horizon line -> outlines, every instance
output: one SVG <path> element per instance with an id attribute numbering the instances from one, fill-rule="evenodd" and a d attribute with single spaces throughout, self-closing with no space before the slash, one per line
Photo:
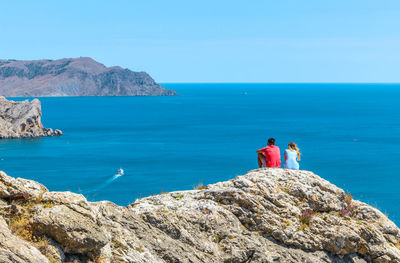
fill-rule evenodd
<path id="1" fill-rule="evenodd" d="M 197 82 L 183 82 L 163 81 L 157 81 L 157 83 L 166 84 L 380 84 L 399 85 L 400 83 L 400 82 L 240 82 L 222 82 L 218 81 L 214 82 L 201 82 L 203 81 Z"/>

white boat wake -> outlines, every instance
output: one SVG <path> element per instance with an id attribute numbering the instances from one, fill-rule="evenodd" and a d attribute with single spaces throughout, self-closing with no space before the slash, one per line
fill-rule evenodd
<path id="1" fill-rule="evenodd" d="M 120 168 L 118 171 L 118 173 L 114 175 L 110 178 L 108 179 L 97 187 L 90 190 L 85 193 L 87 194 L 93 193 L 98 191 L 105 188 L 106 187 L 118 178 L 124 175 L 124 170 Z"/>

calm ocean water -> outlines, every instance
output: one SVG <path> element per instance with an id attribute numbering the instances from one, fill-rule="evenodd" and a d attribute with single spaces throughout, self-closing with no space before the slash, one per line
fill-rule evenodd
<path id="1" fill-rule="evenodd" d="M 349 192 L 356 198 L 379 208 L 396 222 L 400 224 L 400 183 L 399 179 L 400 149 L 400 85 L 356 84 L 164 84 L 166 88 L 173 88 L 181 95 L 174 97 L 100 97 L 42 98 L 43 122 L 46 127 L 62 129 L 65 135 L 61 137 L 13 140 L 0 140 L 0 168 L 12 176 L 32 179 L 41 182 L 51 190 L 63 191 L 68 190 L 84 194 L 90 200 L 109 200 L 125 206 L 137 198 L 166 191 L 190 189 L 199 184 L 206 184 L 229 179 L 257 167 L 255 150 L 265 146 L 267 138 L 273 136 L 283 151 L 291 140 L 298 144 L 303 154 L 301 169 L 311 170 Z M 113 177 L 119 168 L 125 169 L 125 175 L 117 178 Z"/>

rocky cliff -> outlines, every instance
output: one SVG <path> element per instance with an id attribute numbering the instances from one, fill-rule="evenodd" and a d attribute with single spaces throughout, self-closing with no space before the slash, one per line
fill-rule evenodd
<path id="1" fill-rule="evenodd" d="M 0 171 L 0 262 L 141 262 L 145 263 L 170 262 L 307 262 L 400 262 L 400 232 L 397 226 L 378 210 L 364 203 L 354 200 L 341 189 L 310 172 L 279 169 L 259 169 L 225 182 L 216 183 L 193 190 L 165 193 L 141 199 L 125 208 L 106 201 L 89 203 L 84 196 L 68 192 L 49 192 L 42 184 L 21 178 L 15 179 Z"/>
<path id="2" fill-rule="evenodd" d="M 44 128 L 41 122 L 41 104 L 39 100 L 35 99 L 30 102 L 27 100 L 19 102 L 15 101 L 10 101 L 4 98 L 5 97 L 0 97 L 0 139 L 11 138 L 36 137 L 49 136 L 55 136 L 62 135 L 61 131 L 57 129 L 54 132 L 52 129 Z"/>
<path id="3" fill-rule="evenodd" d="M 120 67 L 106 67 L 90 58 L 66 58 L 57 60 L 34 60 L 30 61 L 0 60 L 0 95 L 7 97 L 31 97 L 54 96 L 135 96 L 158 95 L 176 95 L 174 91 L 165 89 L 154 81 L 146 72 L 134 72 L 128 69 L 124 69 Z"/>

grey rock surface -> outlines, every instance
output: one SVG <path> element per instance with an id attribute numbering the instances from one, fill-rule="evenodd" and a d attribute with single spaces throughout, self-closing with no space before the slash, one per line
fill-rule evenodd
<path id="1" fill-rule="evenodd" d="M 92 59 L 85 57 L 79 58 L 67 58 L 56 60 L 36 60 L 28 61 L 6 60 L 0 60 L 0 95 L 7 97 L 40 97 L 63 96 L 136 96 L 159 95 L 176 95 L 175 91 L 166 89 L 157 83 L 145 72 L 134 72 L 128 69 L 124 69 L 120 67 L 106 67 Z"/>
<path id="2" fill-rule="evenodd" d="M 8 100 L 0 96 L 0 139 L 32 137 L 55 136 L 59 136 L 63 133 L 58 129 L 54 131 L 52 129 L 44 128 L 41 122 L 41 104 L 39 100 L 35 99 L 30 102 L 27 100 L 19 102 Z"/>
<path id="3" fill-rule="evenodd" d="M 42 185 L 34 181 L 11 177 L 0 171 L 0 229 L 9 236 L 0 236 L 0 262 L 42 262 L 43 256 L 52 262 L 138 262 L 146 263 L 167 262 L 258 262 L 333 262 L 337 263 L 386 262 L 400 262 L 400 229 L 377 209 L 359 201 L 353 200 L 341 189 L 311 172 L 280 169 L 259 169 L 225 182 L 208 185 L 203 189 L 165 193 L 139 199 L 127 207 L 122 207 L 108 201 L 88 202 L 83 195 L 67 192 L 50 192 Z M 6 241 L 13 240 L 15 246 L 19 242 L 28 248 L 16 252 Z M 309 217 L 305 216 L 304 210 L 310 212 Z M 23 192 L 33 192 L 27 196 Z"/>
<path id="4" fill-rule="evenodd" d="M 4 218 L 0 218 L 0 262 L 15 262 L 38 263 L 45 263 L 49 262 L 48 260 L 35 246 L 13 234 L 8 227 L 6 222 Z"/>

